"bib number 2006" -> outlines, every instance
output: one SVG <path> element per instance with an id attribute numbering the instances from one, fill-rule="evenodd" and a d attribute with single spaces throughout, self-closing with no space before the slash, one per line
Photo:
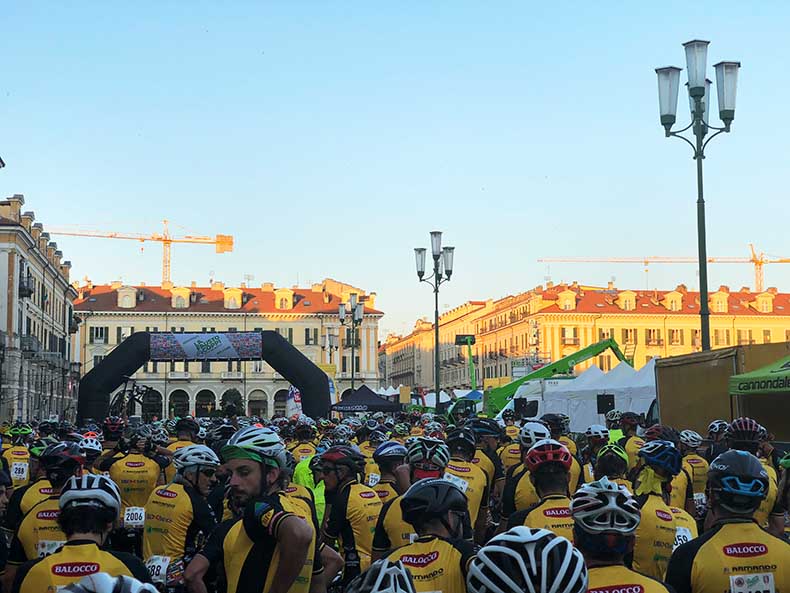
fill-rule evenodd
<path id="1" fill-rule="evenodd" d="M 124 527 L 131 528 L 143 527 L 145 522 L 145 509 L 141 507 L 126 507 L 124 514 Z"/>

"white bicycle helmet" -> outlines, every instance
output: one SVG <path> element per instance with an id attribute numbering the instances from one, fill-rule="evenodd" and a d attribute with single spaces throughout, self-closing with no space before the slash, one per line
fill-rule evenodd
<path id="1" fill-rule="evenodd" d="M 87 506 L 98 508 L 102 507 L 111 509 L 119 514 L 121 506 L 121 500 L 120 491 L 114 481 L 103 475 L 85 474 L 79 477 L 73 476 L 68 479 L 61 492 L 59 499 L 59 506 L 61 510 L 72 507 Z"/>
<path id="2" fill-rule="evenodd" d="M 696 432 L 692 430 L 684 430 L 680 432 L 680 442 L 685 445 L 695 449 L 702 445 L 702 437 Z"/>
<path id="3" fill-rule="evenodd" d="M 271 460 L 280 468 L 286 467 L 287 463 L 284 445 L 278 434 L 272 429 L 267 427 L 261 427 L 249 426 L 235 433 L 221 450 L 222 457 L 233 457 L 233 449 L 240 449 L 253 454 L 263 460 Z"/>
<path id="4" fill-rule="evenodd" d="M 536 443 L 541 440 L 550 439 L 551 435 L 549 429 L 543 423 L 535 421 L 528 421 L 523 424 L 519 432 L 519 443 L 526 448 L 530 448 Z"/>
<path id="5" fill-rule="evenodd" d="M 444 469 L 449 462 L 450 458 L 450 454 L 448 446 L 443 441 L 426 437 L 417 437 L 415 441 L 407 449 L 407 462 L 411 465 L 422 462 L 430 462 Z"/>
<path id="6" fill-rule="evenodd" d="M 385 558 L 375 562 L 363 573 L 352 580 L 344 591 L 346 593 L 416 593 L 411 574 L 400 560 L 393 562 Z"/>
<path id="7" fill-rule="evenodd" d="M 145 584 L 132 577 L 126 576 L 119 576 L 115 577 L 111 576 L 107 573 L 97 573 L 82 578 L 78 583 L 73 583 L 59 590 L 65 593 L 157 593 L 156 587 L 151 584 Z"/>
<path id="8" fill-rule="evenodd" d="M 488 544 L 481 548 L 472 562 L 467 575 L 467 593 L 586 593 L 588 582 L 587 570 L 581 553 L 571 542 L 545 529 L 533 529 L 519 525 L 493 538 Z"/>
<path id="9" fill-rule="evenodd" d="M 217 467 L 222 463 L 216 453 L 208 447 L 204 445 L 192 445 L 183 447 L 174 452 L 173 457 L 173 462 L 176 469 L 182 471 L 196 466 Z"/>
<path id="10" fill-rule="evenodd" d="M 610 422 L 619 422 L 622 416 L 622 412 L 616 409 L 613 409 L 606 413 L 605 419 Z"/>
<path id="11" fill-rule="evenodd" d="M 91 437 L 89 438 L 83 438 L 78 444 L 79 448 L 83 451 L 83 454 L 90 452 L 101 454 L 103 450 L 103 447 L 100 441 L 96 438 Z"/>
<path id="12" fill-rule="evenodd" d="M 607 440 L 609 439 L 609 431 L 605 426 L 597 424 L 593 424 L 587 428 L 585 433 L 588 439 L 593 438 Z"/>
<path id="13" fill-rule="evenodd" d="M 641 513 L 636 501 L 626 487 L 609 480 L 606 476 L 601 479 L 582 485 L 572 498 L 570 506 L 570 511 L 576 525 L 581 529 L 591 534 L 614 533 L 625 535 L 631 535 L 639 525 L 641 518 Z"/>

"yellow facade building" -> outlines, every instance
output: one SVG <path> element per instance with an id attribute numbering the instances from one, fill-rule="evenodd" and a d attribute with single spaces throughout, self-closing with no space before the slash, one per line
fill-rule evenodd
<path id="1" fill-rule="evenodd" d="M 638 370 L 652 358 L 674 356 L 700 350 L 699 321 L 699 293 L 690 291 L 683 284 L 670 291 L 633 290 L 582 286 L 577 284 L 549 284 L 494 301 L 475 301 L 462 305 L 465 315 L 454 317 L 449 312 L 440 318 L 441 384 L 444 390 L 470 388 L 465 349 L 454 346 L 454 334 L 473 333 L 476 337 L 474 354 L 479 384 L 486 388 L 508 383 L 538 365 L 559 359 L 606 338 L 613 338 Z M 790 341 L 790 295 L 771 288 L 757 294 L 744 287 L 736 292 L 723 285 L 709 295 L 712 349 L 737 345 Z M 433 384 L 433 325 L 422 320 L 408 336 L 390 336 L 383 344 L 379 354 L 385 361 L 380 367 L 389 368 L 388 383 L 430 389 Z M 617 359 L 610 353 L 606 353 L 577 366 L 578 372 L 596 363 L 604 372 L 616 365 Z M 464 326 L 474 331 L 461 331 Z"/>

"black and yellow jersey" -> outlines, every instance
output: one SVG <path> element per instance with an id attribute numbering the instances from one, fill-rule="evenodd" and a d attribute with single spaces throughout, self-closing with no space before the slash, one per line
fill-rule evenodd
<path id="1" fill-rule="evenodd" d="M 519 427 L 513 424 L 514 425 L 507 425 L 504 427 L 505 435 L 513 441 L 517 441 L 520 431 Z"/>
<path id="2" fill-rule="evenodd" d="M 691 478 L 694 495 L 704 494 L 707 482 L 707 475 L 709 467 L 709 463 L 702 457 L 691 452 L 683 457 L 682 467 Z"/>
<path id="3" fill-rule="evenodd" d="M 505 472 L 517 464 L 521 463 L 521 451 L 520 446 L 516 443 L 511 443 L 500 448 L 498 452 L 501 463 Z"/>
<path id="4" fill-rule="evenodd" d="M 526 465 L 519 463 L 509 469 L 506 477 L 506 481 L 502 496 L 502 514 L 505 518 L 517 511 L 523 510 L 531 507 L 539 502 L 539 497 L 529 478 L 529 472 Z"/>
<path id="5" fill-rule="evenodd" d="M 747 593 L 768 591 L 779 593 L 785 593 L 790 585 L 790 544 L 767 533 L 751 520 L 734 520 L 730 519 L 719 523 L 699 537 L 677 548 L 670 559 L 665 581 L 679 593 Z"/>
<path id="6" fill-rule="evenodd" d="M 573 529 L 574 523 L 570 511 L 570 500 L 567 496 L 559 495 L 551 495 L 544 498 L 530 508 L 519 511 L 511 515 L 508 520 L 508 529 L 518 526 L 525 526 L 535 529 L 546 529 L 573 542 Z"/>
<path id="7" fill-rule="evenodd" d="M 645 443 L 643 439 L 634 435 L 624 437 L 619 441 L 619 445 L 624 449 L 628 457 L 628 469 L 631 470 L 637 465 L 638 459 L 638 452 Z"/>
<path id="8" fill-rule="evenodd" d="M 387 500 L 383 505 L 376 523 L 372 548 L 375 552 L 385 552 L 413 542 L 417 537 L 413 526 L 404 520 L 400 504 L 400 495 Z"/>
<path id="9" fill-rule="evenodd" d="M 359 445 L 359 449 L 362 454 L 367 459 L 372 460 L 373 455 L 378 445 L 373 445 L 366 441 L 366 442 Z"/>
<path id="10" fill-rule="evenodd" d="M 367 458 L 365 463 L 364 472 L 364 484 L 370 487 L 376 486 L 381 478 L 381 471 L 377 463 L 371 458 Z"/>
<path id="11" fill-rule="evenodd" d="M 309 442 L 305 443 L 297 442 L 292 444 L 292 445 L 289 449 L 297 463 L 306 459 L 308 459 L 316 455 L 317 450 L 315 445 Z"/>
<path id="12" fill-rule="evenodd" d="M 15 532 L 25 514 L 34 506 L 48 497 L 56 493 L 48 480 L 42 478 L 33 482 L 14 491 L 8 503 L 6 514 L 4 522 L 4 527 L 12 532 Z"/>
<path id="13" fill-rule="evenodd" d="M 659 581 L 630 569 L 622 565 L 611 565 L 609 566 L 595 566 L 588 569 L 588 593 L 672 593 L 671 589 Z"/>
<path id="14" fill-rule="evenodd" d="M 567 447 L 572 456 L 576 456 L 578 452 L 578 448 L 577 445 L 573 439 L 566 435 L 560 435 L 557 440 Z"/>
<path id="15" fill-rule="evenodd" d="M 314 495 L 312 490 L 303 485 L 292 482 L 290 482 L 283 492 L 288 496 L 294 496 L 302 498 L 310 501 L 313 506 L 315 504 L 315 500 Z"/>
<path id="16" fill-rule="evenodd" d="M 488 508 L 489 502 L 491 485 L 485 472 L 472 462 L 452 458 L 445 468 L 444 478 L 450 480 L 466 494 L 467 498 L 471 524 L 475 525 L 480 512 Z"/>
<path id="17" fill-rule="evenodd" d="M 195 443 L 189 440 L 176 440 L 166 446 L 166 449 L 174 453 L 176 451 L 187 446 L 194 445 Z M 167 483 L 172 482 L 176 473 L 175 465 L 171 464 L 165 468 L 165 479 Z"/>
<path id="18" fill-rule="evenodd" d="M 223 561 L 229 592 L 238 593 L 257 593 L 270 590 L 281 557 L 288 550 L 281 550 L 278 542 L 279 529 L 286 518 L 295 516 L 301 518 L 312 528 L 313 536 L 304 566 L 290 589 L 289 593 L 305 593 L 309 591 L 313 575 L 322 572 L 317 536 L 317 521 L 314 513 L 307 502 L 297 497 L 290 497 L 280 492 L 255 501 L 243 518 L 231 524 L 222 541 Z"/>
<path id="19" fill-rule="evenodd" d="M 324 530 L 324 536 L 330 540 L 339 539 L 341 552 L 346 564 L 344 579 L 367 569 L 370 564 L 375 526 L 381 510 L 382 504 L 376 491 L 354 480 L 343 485 L 331 500 L 331 509 Z"/>
<path id="20" fill-rule="evenodd" d="M 471 463 L 479 466 L 486 474 L 489 484 L 493 487 L 495 481 L 504 480 L 504 470 L 500 459 L 495 455 L 490 455 L 486 452 L 480 449 L 477 449 Z"/>
<path id="21" fill-rule="evenodd" d="M 696 520 L 687 512 L 682 508 L 670 506 L 670 510 L 672 514 L 675 525 L 675 537 L 674 548 L 690 541 L 698 536 L 698 526 Z"/>
<path id="22" fill-rule="evenodd" d="M 693 499 L 694 492 L 692 479 L 685 469 L 681 469 L 681 471 L 672 478 L 671 485 L 669 505 L 682 508 L 685 508 L 686 502 Z"/>
<path id="23" fill-rule="evenodd" d="M 641 521 L 635 533 L 635 542 L 630 564 L 633 569 L 655 579 L 663 580 L 667 565 L 674 546 L 676 533 L 675 522 L 670 507 L 664 503 L 662 497 L 656 494 L 636 496 L 637 502 L 641 509 Z"/>
<path id="24" fill-rule="evenodd" d="M 777 475 L 776 471 L 770 463 L 770 461 L 763 458 L 758 458 L 768 475 L 769 486 L 767 496 L 763 500 L 753 516 L 759 525 L 767 528 L 769 515 L 784 514 L 784 511 L 779 500 Z"/>
<path id="25" fill-rule="evenodd" d="M 7 462 L 10 473 L 13 488 L 19 488 L 29 483 L 30 477 L 29 465 L 30 455 L 28 448 L 22 445 L 16 445 L 8 448 L 2 454 L 3 459 Z"/>
<path id="26" fill-rule="evenodd" d="M 191 485 L 175 483 L 154 489 L 145 505 L 145 522 L 143 530 L 143 558 L 147 560 L 154 555 L 167 557 L 171 564 L 183 558 L 188 563 L 217 523 L 208 504 Z"/>
<path id="27" fill-rule="evenodd" d="M 169 465 L 169 460 L 162 456 L 151 457 L 137 453 L 131 453 L 126 455 L 109 458 L 102 461 L 97 469 L 109 472 L 109 477 L 119 486 L 122 504 L 121 514 L 122 518 L 127 507 L 144 507 L 150 496 L 156 486 L 163 468 Z"/>
<path id="28" fill-rule="evenodd" d="M 61 544 L 65 542 L 67 538 L 60 528 L 57 521 L 60 513 L 58 496 L 51 496 L 34 506 L 23 518 L 11 543 L 9 554 L 8 563 L 18 565 L 50 553 L 59 548 Z"/>
<path id="29" fill-rule="evenodd" d="M 465 580 L 469 564 L 474 556 L 474 548 L 471 543 L 460 539 L 446 539 L 435 536 L 421 536 L 412 543 L 396 549 L 386 557 L 391 561 L 399 560 L 410 570 L 416 593 L 439 592 L 462 592 L 466 590 Z"/>
<path id="30" fill-rule="evenodd" d="M 145 583 L 151 583 L 150 575 L 144 564 L 136 557 L 130 554 L 102 550 L 94 542 L 87 540 L 74 540 L 67 543 L 58 551 L 48 556 L 24 564 L 17 573 L 13 588 L 13 593 L 53 593 L 70 584 L 80 581 L 83 577 L 102 572 L 115 576 L 129 576 Z"/>
<path id="31" fill-rule="evenodd" d="M 370 486 L 377 494 L 382 503 L 383 504 L 392 499 L 398 496 L 398 494 L 394 486 L 395 482 L 394 478 L 388 478 L 380 480 L 375 486 Z"/>

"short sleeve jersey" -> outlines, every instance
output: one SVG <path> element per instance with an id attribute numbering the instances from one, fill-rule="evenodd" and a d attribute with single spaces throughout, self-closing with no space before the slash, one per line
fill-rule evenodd
<path id="1" fill-rule="evenodd" d="M 701 494 L 705 492 L 709 463 L 702 457 L 696 454 L 688 454 L 683 459 L 683 468 L 691 478 L 694 494 Z"/>
<path id="2" fill-rule="evenodd" d="M 638 452 L 644 444 L 644 440 L 636 436 L 631 436 L 629 437 L 624 437 L 620 442 L 620 444 L 624 449 L 628 457 L 628 466 L 629 470 L 633 469 L 636 465 L 638 460 Z"/>
<path id="3" fill-rule="evenodd" d="M 480 467 L 486 474 L 489 484 L 493 486 L 496 481 L 504 479 L 504 472 L 501 461 L 497 456 L 490 456 L 485 452 L 478 449 L 473 457 L 472 462 Z"/>
<path id="4" fill-rule="evenodd" d="M 68 539 L 59 526 L 57 520 L 60 513 L 58 496 L 51 496 L 34 506 L 25 516 L 19 526 L 10 547 L 8 563 L 17 565 L 52 552 Z"/>
<path id="5" fill-rule="evenodd" d="M 177 440 L 169 444 L 166 448 L 170 451 L 174 452 L 184 447 L 194 445 L 195 443 L 189 440 Z M 174 465 L 170 464 L 165 470 L 165 479 L 167 483 L 172 482 L 176 473 L 176 469 Z"/>
<path id="6" fill-rule="evenodd" d="M 624 593 L 674 593 L 672 589 L 659 581 L 647 576 L 629 569 L 622 565 L 613 565 L 588 568 L 588 593 L 613 593 L 617 592 Z"/>
<path id="7" fill-rule="evenodd" d="M 506 425 L 505 428 L 505 433 L 508 438 L 515 441 L 518 437 L 520 430 L 518 426 L 514 425 Z"/>
<path id="8" fill-rule="evenodd" d="M 502 514 L 506 517 L 514 512 L 528 508 L 538 503 L 539 498 L 529 478 L 529 472 L 525 465 L 519 464 L 510 468 L 507 476 L 502 498 Z"/>
<path id="9" fill-rule="evenodd" d="M 641 521 L 635 533 L 635 541 L 632 560 L 632 568 L 637 571 L 656 579 L 663 580 L 667 565 L 674 546 L 676 532 L 674 519 L 670 508 L 659 495 L 651 494 L 637 497 L 637 501 L 641 508 Z"/>
<path id="10" fill-rule="evenodd" d="M 690 476 L 685 469 L 682 469 L 672 480 L 671 485 L 670 500 L 669 505 L 677 507 L 684 508 L 687 501 L 693 498 L 693 484 Z"/>
<path id="11" fill-rule="evenodd" d="M 578 452 L 578 448 L 576 443 L 569 436 L 565 435 L 561 435 L 557 440 L 561 443 L 567 447 L 572 456 L 576 456 Z"/>
<path id="12" fill-rule="evenodd" d="M 525 526 L 535 529 L 546 529 L 573 542 L 573 531 L 574 523 L 570 511 L 570 498 L 560 495 L 552 495 L 542 499 L 539 503 L 527 509 L 515 513 L 510 516 L 508 522 L 508 529 L 518 526 Z"/>
<path id="13" fill-rule="evenodd" d="M 463 490 L 467 497 L 471 523 L 475 525 L 481 511 L 488 508 L 490 493 L 490 485 L 486 473 L 476 465 L 471 462 L 455 459 L 451 459 L 445 468 L 444 478 L 451 480 Z M 449 479 L 448 475 L 455 477 Z"/>
<path id="14" fill-rule="evenodd" d="M 154 489 L 145 505 L 146 513 L 143 534 L 143 558 L 147 559 L 154 555 L 168 557 L 173 562 L 180 558 L 189 562 L 216 524 L 213 513 L 208 504 L 190 485 L 172 484 Z"/>
<path id="15" fill-rule="evenodd" d="M 499 457 L 505 471 L 518 464 L 521 462 L 521 450 L 519 445 L 514 443 L 510 443 L 499 449 Z"/>
<path id="16" fill-rule="evenodd" d="M 400 495 L 385 502 L 383 506 L 376 524 L 373 542 L 373 550 L 379 552 L 384 552 L 410 543 L 417 537 L 415 532 L 413 526 L 404 520 L 400 504 Z"/>
<path id="17" fill-rule="evenodd" d="M 699 537 L 677 548 L 673 554 L 667 571 L 666 582 L 679 593 L 719 593 L 731 591 L 767 592 L 786 593 L 790 584 L 790 544 L 767 533 L 751 520 L 731 520 L 718 524 Z"/>
<path id="18" fill-rule="evenodd" d="M 58 551 L 48 556 L 24 564 L 17 573 L 13 588 L 13 593 L 41 593 L 59 590 L 67 585 L 80 581 L 83 577 L 102 572 L 115 576 L 129 576 L 145 583 L 151 583 L 149 572 L 139 558 L 130 554 L 105 551 L 99 548 L 94 542 L 76 540 L 67 543 Z"/>
<path id="19" fill-rule="evenodd" d="M 370 565 L 374 530 L 383 504 L 374 490 L 355 481 L 344 485 L 336 495 L 332 503 L 332 507 L 324 531 L 327 538 L 340 540 L 342 554 L 346 559 L 350 554 L 359 556 L 361 570 L 365 570 Z"/>
<path id="20" fill-rule="evenodd" d="M 103 464 L 101 469 L 109 470 L 109 477 L 120 487 L 122 505 L 121 517 L 127 507 L 144 507 L 150 495 L 156 487 L 163 465 L 155 459 L 135 452 L 124 456 L 111 459 L 109 468 Z"/>
<path id="21" fill-rule="evenodd" d="M 29 463 L 30 455 L 28 448 L 24 446 L 12 446 L 3 452 L 2 456 L 6 461 L 10 470 L 13 488 L 19 488 L 29 483 L 30 479 Z"/>
<path id="22" fill-rule="evenodd" d="M 675 525 L 675 536 L 674 549 L 698 536 L 698 527 L 694 518 L 687 512 L 681 508 L 670 506 L 670 510 L 672 514 Z"/>
<path id="23" fill-rule="evenodd" d="M 12 532 L 16 530 L 25 514 L 34 506 L 46 498 L 56 493 L 48 480 L 42 478 L 19 489 L 15 490 L 8 504 L 4 526 Z"/>
<path id="24" fill-rule="evenodd" d="M 769 461 L 763 458 L 759 458 L 768 475 L 769 481 L 768 493 L 753 516 L 759 525 L 763 527 L 767 527 L 769 515 L 782 513 L 781 505 L 777 504 L 778 498 L 778 486 L 776 470 L 772 467 Z"/>
<path id="25" fill-rule="evenodd" d="M 295 459 L 297 463 L 306 459 L 313 457 L 316 453 L 316 447 L 311 443 L 297 443 L 291 448 L 291 452 Z"/>
<path id="26" fill-rule="evenodd" d="M 469 564 L 474 556 L 474 548 L 472 544 L 464 540 L 456 539 L 446 539 L 434 536 L 424 536 L 417 539 L 412 543 L 399 548 L 390 553 L 387 557 L 390 561 L 400 560 L 411 572 L 416 593 L 439 592 L 462 592 L 466 590 L 465 580 Z"/>
<path id="27" fill-rule="evenodd" d="M 371 487 L 377 494 L 382 503 L 383 504 L 392 499 L 398 496 L 398 494 L 394 487 L 394 479 L 389 478 L 380 481 L 375 485 Z"/>

